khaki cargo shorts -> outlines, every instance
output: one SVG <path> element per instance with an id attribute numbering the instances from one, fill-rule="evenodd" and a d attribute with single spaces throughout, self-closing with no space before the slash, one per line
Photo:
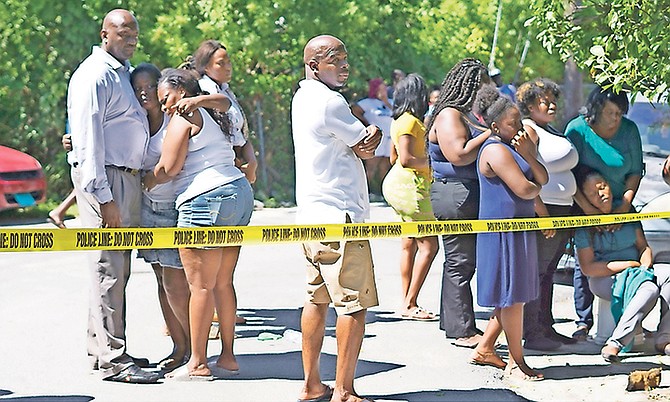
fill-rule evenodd
<path id="1" fill-rule="evenodd" d="M 336 242 L 311 242 L 302 244 L 307 261 L 307 292 L 306 301 L 315 304 L 324 304 L 333 303 L 338 315 L 350 314 L 379 305 L 373 268 L 372 257 L 369 241 L 365 240 L 358 241 Z M 340 249 L 343 244 L 345 249 Z"/>

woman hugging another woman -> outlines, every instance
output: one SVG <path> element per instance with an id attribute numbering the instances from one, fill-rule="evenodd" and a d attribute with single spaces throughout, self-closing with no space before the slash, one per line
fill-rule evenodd
<path id="1" fill-rule="evenodd" d="M 158 84 L 158 99 L 165 111 L 171 116 L 160 159 L 154 170 L 157 183 L 166 182 L 174 178 L 179 227 L 239 226 L 248 224 L 253 210 L 253 193 L 249 182 L 235 164 L 234 146 L 242 146 L 246 141 L 242 136 L 233 134 L 227 115 L 214 109 L 200 108 L 181 114 L 175 107 L 180 100 L 200 95 L 198 77 L 191 71 L 180 69 L 165 69 Z M 189 309 L 190 317 L 191 355 L 185 369 L 175 371 L 173 377 L 180 380 L 211 380 L 214 376 L 222 376 L 237 372 L 239 368 L 233 352 L 236 299 L 233 276 L 240 251 L 239 247 L 183 248 L 179 250 L 191 294 Z M 223 350 L 215 365 L 208 366 L 207 357 L 208 333 L 215 306 L 219 314 Z"/>

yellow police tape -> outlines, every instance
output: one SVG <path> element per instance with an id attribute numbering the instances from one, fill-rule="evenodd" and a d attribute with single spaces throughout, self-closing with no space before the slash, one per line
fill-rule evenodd
<path id="1" fill-rule="evenodd" d="M 670 212 L 603 215 L 515 219 L 483 220 L 456 220 L 444 221 L 347 224 L 294 225 L 249 226 L 189 228 L 131 228 L 109 229 L 0 229 L 0 252 L 102 250 L 231 246 L 320 241 L 332 241 L 426 236 L 445 234 L 465 234 L 570 228 L 613 224 L 670 217 Z"/>

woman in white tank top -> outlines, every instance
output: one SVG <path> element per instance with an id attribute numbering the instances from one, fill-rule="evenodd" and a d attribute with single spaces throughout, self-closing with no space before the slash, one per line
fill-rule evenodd
<path id="1" fill-rule="evenodd" d="M 253 207 L 253 194 L 250 184 L 241 171 L 235 165 L 233 146 L 243 146 L 247 141 L 240 135 L 235 135 L 230 129 L 230 121 L 226 114 L 213 109 L 198 108 L 186 114 L 181 114 L 174 108 L 181 99 L 192 97 L 200 93 L 196 75 L 192 71 L 180 69 L 165 69 L 158 84 L 158 98 L 165 112 L 172 116 L 168 126 L 161 157 L 154 171 L 157 182 L 164 182 L 174 179 L 177 195 L 178 227 L 236 226 L 248 224 Z M 214 377 L 229 375 L 240 370 L 233 352 L 236 298 L 233 282 L 233 274 L 241 247 L 226 247 L 204 248 L 180 248 L 180 255 L 190 287 L 191 358 L 184 368 L 171 373 L 173 378 L 180 380 L 210 380 Z M 209 329 L 215 306 L 218 313 L 223 348 L 216 364 L 207 365 L 207 345 Z"/>

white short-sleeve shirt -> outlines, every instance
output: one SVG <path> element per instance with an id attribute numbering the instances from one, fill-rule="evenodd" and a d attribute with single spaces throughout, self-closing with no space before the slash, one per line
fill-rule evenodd
<path id="1" fill-rule="evenodd" d="M 351 148 L 366 136 L 365 127 L 352 113 L 345 98 L 339 93 L 332 90 L 318 80 L 307 79 L 300 82 L 292 103 L 292 125 L 296 165 L 296 182 L 297 222 L 305 224 L 312 223 L 344 223 L 347 215 L 356 223 L 364 222 L 369 216 L 369 205 L 367 181 L 362 161 Z"/>

